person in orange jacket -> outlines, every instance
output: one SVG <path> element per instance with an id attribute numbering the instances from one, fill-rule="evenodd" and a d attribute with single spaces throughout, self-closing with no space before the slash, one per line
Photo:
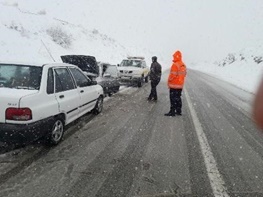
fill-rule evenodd
<path id="1" fill-rule="evenodd" d="M 173 56 L 173 64 L 172 64 L 168 80 L 168 86 L 170 90 L 170 110 L 169 112 L 165 114 L 165 116 L 169 116 L 182 115 L 182 109 L 181 111 L 182 105 L 181 95 L 183 88 L 184 84 L 187 70 L 186 71 L 186 67 L 182 60 L 182 55 L 180 51 L 176 51 Z"/>
<path id="2" fill-rule="evenodd" d="M 263 79 L 256 95 L 253 108 L 253 113 L 254 119 L 256 123 L 259 127 L 259 128 L 263 129 Z"/>

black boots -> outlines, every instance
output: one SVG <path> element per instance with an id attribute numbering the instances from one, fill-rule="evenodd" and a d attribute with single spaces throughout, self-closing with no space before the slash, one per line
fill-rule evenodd
<path id="1" fill-rule="evenodd" d="M 147 99 L 148 101 L 152 101 L 156 102 L 157 100 L 157 98 L 152 98 L 148 97 Z"/>
<path id="2" fill-rule="evenodd" d="M 163 115 L 168 116 L 172 116 L 172 117 L 176 115 L 176 113 L 174 112 L 170 112 L 172 111 L 169 112 Z"/>
<path id="3" fill-rule="evenodd" d="M 183 113 L 179 112 L 174 113 L 177 115 L 182 116 L 182 114 Z"/>
<path id="4" fill-rule="evenodd" d="M 173 117 L 177 115 L 181 116 L 183 114 L 179 112 L 174 112 L 170 111 L 167 113 L 163 115 L 168 116 L 169 116 Z"/>

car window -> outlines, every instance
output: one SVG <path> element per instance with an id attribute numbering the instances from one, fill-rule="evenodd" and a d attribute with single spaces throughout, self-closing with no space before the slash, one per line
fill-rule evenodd
<path id="1" fill-rule="evenodd" d="M 41 79 L 42 75 L 42 67 L 30 66 L 24 65 L 4 64 L 0 64 L 0 87 L 5 87 L 7 88 L 20 89 L 39 90 L 40 88 Z"/>
<path id="2" fill-rule="evenodd" d="M 141 67 L 142 65 L 142 61 L 140 60 L 124 60 L 122 61 L 120 66 L 123 67 L 132 67 L 130 66 L 135 67 Z"/>
<path id="3" fill-rule="evenodd" d="M 76 82 L 77 86 L 81 87 L 82 86 L 84 85 L 82 84 L 89 84 L 91 81 L 79 70 L 75 68 L 70 68 L 70 70 Z"/>
<path id="4" fill-rule="evenodd" d="M 109 65 L 106 70 L 105 69 L 104 75 L 107 74 L 109 74 L 113 77 L 117 77 L 118 75 L 118 71 L 116 67 L 116 66 Z"/>
<path id="5" fill-rule="evenodd" d="M 47 94 L 53 94 L 54 92 L 54 80 L 53 69 L 51 68 L 50 67 L 48 71 L 47 86 Z"/>
<path id="6" fill-rule="evenodd" d="M 56 78 L 55 76 L 56 81 L 55 79 L 56 87 L 56 92 L 67 91 L 67 90 L 71 90 L 75 88 L 76 88 L 73 81 L 71 76 L 69 72 L 66 68 L 58 68 L 54 70 L 56 71 L 55 72 Z"/>

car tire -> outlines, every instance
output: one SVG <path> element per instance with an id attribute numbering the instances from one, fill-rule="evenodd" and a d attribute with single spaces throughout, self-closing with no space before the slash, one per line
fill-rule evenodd
<path id="1" fill-rule="evenodd" d="M 140 79 L 137 83 L 137 85 L 138 87 L 142 87 L 142 81 Z"/>
<path id="2" fill-rule="evenodd" d="M 145 83 L 148 83 L 149 81 L 149 77 L 147 75 L 145 78 Z"/>
<path id="3" fill-rule="evenodd" d="M 113 92 L 116 93 L 119 91 L 120 87 L 121 86 L 117 86 L 115 87 Z"/>
<path id="4" fill-rule="evenodd" d="M 138 78 L 137 85 L 138 87 L 142 87 L 143 79 L 144 81 L 144 76 L 142 76 L 139 80 Z"/>
<path id="5" fill-rule="evenodd" d="M 93 114 L 97 115 L 98 114 L 102 112 L 103 108 L 103 96 L 100 96 L 98 99 L 94 109 L 93 110 Z"/>
<path id="6" fill-rule="evenodd" d="M 64 133 L 64 122 L 62 118 L 58 117 L 56 117 L 50 127 L 47 138 L 47 141 L 49 145 L 56 145 L 60 143 L 62 141 Z"/>

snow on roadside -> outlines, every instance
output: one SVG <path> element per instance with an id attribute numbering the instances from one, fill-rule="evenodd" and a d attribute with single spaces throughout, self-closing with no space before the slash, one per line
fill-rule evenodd
<path id="1" fill-rule="evenodd" d="M 243 50 L 238 53 L 232 54 L 228 54 L 228 56 L 222 60 L 218 62 L 210 63 L 208 62 L 198 63 L 190 65 L 190 68 L 196 70 L 206 73 L 235 85 L 251 93 L 255 93 L 257 89 L 261 79 L 263 76 L 263 47 L 258 47 L 256 48 L 248 48 Z"/>

